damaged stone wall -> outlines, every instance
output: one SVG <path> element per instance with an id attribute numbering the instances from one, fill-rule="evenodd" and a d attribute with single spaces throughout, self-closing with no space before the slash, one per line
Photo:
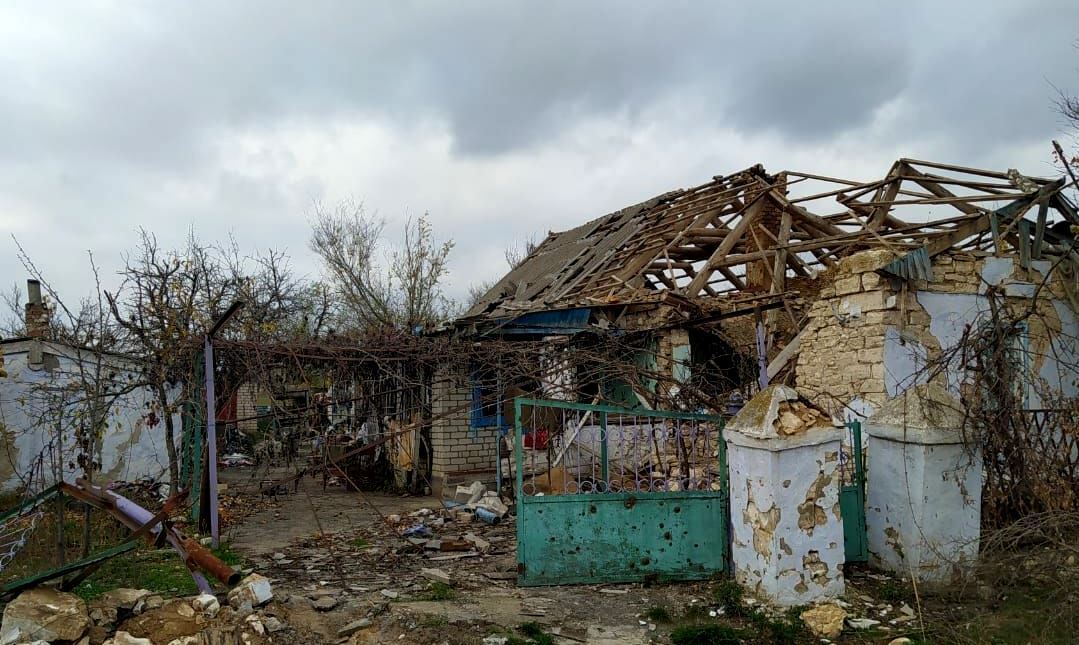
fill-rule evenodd
<path id="1" fill-rule="evenodd" d="M 43 365 L 29 365 L 29 345 L 31 340 L 5 344 L 3 349 L 6 375 L 0 376 L 0 491 L 15 491 L 25 482 L 20 478 L 31 470 L 31 464 L 53 439 L 55 431 L 42 423 L 42 403 L 35 389 L 46 385 L 53 390 L 72 380 L 77 369 L 73 358 L 67 355 L 63 347 L 45 343 L 44 351 L 52 357 Z M 168 468 L 167 448 L 164 435 L 164 422 L 150 411 L 156 406 L 153 394 L 147 388 L 137 388 L 116 399 L 95 458 L 102 465 L 95 481 L 132 481 L 144 478 L 166 479 Z M 65 435 L 63 448 L 65 479 L 71 481 L 83 472 L 74 463 L 74 437 Z M 179 429 L 181 422 L 178 413 L 174 418 L 175 427 Z M 124 370 L 120 360 L 112 369 Z"/>
<path id="2" fill-rule="evenodd" d="M 822 276 L 821 280 L 831 282 L 824 285 L 809 312 L 809 320 L 803 330 L 796 370 L 797 385 L 804 394 L 837 417 L 845 417 L 844 403 L 859 410 L 879 406 L 885 399 L 884 341 L 887 328 L 898 326 L 900 322 L 897 291 L 891 280 L 874 270 L 891 259 L 891 255 L 881 251 L 871 251 L 846 258 L 830 276 Z"/>
<path id="3" fill-rule="evenodd" d="M 986 319 L 990 308 L 985 293 L 990 286 L 1000 289 L 1009 308 L 1027 307 L 1051 268 L 1047 261 L 1033 261 L 1029 269 L 1020 268 L 1018 258 L 981 256 L 957 252 L 942 254 L 932 260 L 933 280 L 913 280 L 908 283 L 878 270 L 894 258 L 890 251 L 874 250 L 852 255 L 821 280 L 828 281 L 811 307 L 796 366 L 796 382 L 801 391 L 838 418 L 868 417 L 886 401 L 924 380 L 923 368 L 959 341 L 965 327 Z M 1039 295 L 1038 315 L 1031 318 L 1025 344 L 1032 374 L 1042 386 L 1030 392 L 1029 408 L 1042 405 L 1037 389 L 1075 397 L 1079 380 L 1079 322 L 1062 280 L 1052 279 Z M 949 370 L 947 386 L 956 393 L 963 376 L 958 365 Z"/>
<path id="4" fill-rule="evenodd" d="M 257 409 L 258 387 L 254 382 L 245 382 L 237 388 L 236 401 L 237 430 L 248 437 L 254 437 L 257 433 L 258 428 Z"/>
<path id="5" fill-rule="evenodd" d="M 844 561 L 843 530 L 839 502 L 839 450 L 842 431 L 831 424 L 826 415 L 806 404 L 793 389 L 774 385 L 756 395 L 724 430 L 728 446 L 733 559 L 735 579 L 755 595 L 784 606 L 801 605 L 844 593 L 843 565 Z"/>

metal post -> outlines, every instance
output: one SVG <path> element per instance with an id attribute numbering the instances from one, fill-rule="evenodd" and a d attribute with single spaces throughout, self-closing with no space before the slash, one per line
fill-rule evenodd
<path id="1" fill-rule="evenodd" d="M 603 411 L 600 415 L 601 427 L 600 426 L 601 451 L 601 476 L 604 486 L 603 492 L 610 492 L 609 465 L 608 442 L 608 413 Z"/>
<path id="2" fill-rule="evenodd" d="M 210 528 L 213 548 L 217 548 L 219 544 L 218 484 L 217 467 L 216 418 L 213 347 L 211 336 L 207 335 L 204 342 L 204 363 L 206 398 L 206 416 L 209 480 L 208 487 L 210 524 Z"/>
<path id="3" fill-rule="evenodd" d="M 762 390 L 769 386 L 767 348 L 765 327 L 762 321 L 758 319 L 756 326 L 756 347 L 758 356 L 759 372 L 759 386 Z"/>
<path id="4" fill-rule="evenodd" d="M 208 490 L 210 522 L 212 544 L 215 549 L 219 546 L 218 480 L 217 469 L 216 414 L 214 383 L 214 372 L 213 337 L 234 314 L 245 305 L 242 301 L 235 301 L 226 311 L 212 326 L 206 335 L 204 343 L 204 364 L 206 391 L 206 409 L 208 464 Z"/>

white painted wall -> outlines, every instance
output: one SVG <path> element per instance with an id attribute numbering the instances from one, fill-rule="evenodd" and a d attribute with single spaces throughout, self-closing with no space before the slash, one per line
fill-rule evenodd
<path id="1" fill-rule="evenodd" d="M 960 579 L 977 557 L 979 548 L 982 471 L 981 455 L 976 448 L 968 449 L 963 445 L 960 427 L 962 419 L 957 402 L 944 402 L 952 407 L 929 417 L 921 403 L 913 400 L 916 395 L 941 401 L 946 394 L 931 391 L 935 386 L 924 385 L 907 392 L 905 405 L 902 397 L 889 402 L 876 417 L 867 421 L 864 426 L 874 464 L 873 471 L 867 482 L 867 534 L 871 563 L 884 569 L 931 583 L 946 583 Z"/>
<path id="2" fill-rule="evenodd" d="M 980 514 L 980 463 L 973 467 L 962 446 L 954 444 L 926 445 L 894 441 L 869 434 L 869 452 L 874 455 L 875 470 L 867 488 L 867 533 L 871 562 L 876 566 L 908 576 L 913 572 L 920 581 L 949 582 L 977 558 Z"/>
<path id="3" fill-rule="evenodd" d="M 962 294 L 918 291 L 915 296 L 930 318 L 929 331 L 943 349 L 953 348 L 959 343 L 966 327 L 980 324 L 989 318 L 989 302 L 983 294 L 989 285 L 1002 286 L 1008 296 L 1015 298 L 1032 298 L 1035 290 L 1035 284 L 1012 279 L 1015 267 L 1013 258 L 992 258 L 987 258 L 981 270 L 982 287 L 980 293 Z M 1051 336 L 1048 351 L 1030 358 L 1041 362 L 1036 375 L 1051 389 L 1067 397 L 1079 397 L 1079 317 L 1068 303 L 1052 299 L 1052 305 L 1060 320 L 1061 329 Z M 924 380 L 918 372 L 925 366 L 926 349 L 915 340 L 904 336 L 894 327 L 889 327 L 885 334 L 884 361 L 887 396 L 894 397 Z M 959 366 L 955 365 L 948 370 L 948 386 L 956 396 L 964 376 Z M 1028 408 L 1039 408 L 1044 405 L 1035 387 L 1028 394 Z M 1031 266 L 1047 274 L 1048 263 L 1036 260 Z"/>
<path id="4" fill-rule="evenodd" d="M 55 357 L 54 370 L 34 369 L 28 365 L 29 340 L 2 344 L 5 376 L 0 378 L 0 492 L 18 489 L 22 483 L 20 475 L 28 472 L 33 462 L 55 435 L 55 428 L 43 427 L 41 420 L 43 404 L 38 388 L 45 385 L 51 388 L 72 382 L 77 369 L 74 350 L 51 343 L 44 343 L 44 352 Z M 163 419 L 157 417 L 155 426 L 149 426 L 148 417 L 154 398 L 147 388 L 139 388 L 116 399 L 97 457 L 102 469 L 95 476 L 98 481 L 130 481 L 146 477 L 167 479 L 168 463 Z M 74 463 L 73 436 L 64 436 L 64 476 L 69 482 L 83 473 Z M 110 365 L 122 375 L 128 370 L 123 358 L 110 359 Z M 180 432 L 180 416 L 175 414 L 174 420 L 178 441 Z"/>

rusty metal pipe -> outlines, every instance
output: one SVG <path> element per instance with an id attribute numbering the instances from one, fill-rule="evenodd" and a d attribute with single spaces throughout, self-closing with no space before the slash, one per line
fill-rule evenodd
<path id="1" fill-rule="evenodd" d="M 195 540 L 181 534 L 180 539 L 182 546 L 187 553 L 188 559 L 200 568 L 227 585 L 231 586 L 240 581 L 241 574 L 215 556 L 212 552 L 204 547 Z"/>
<path id="2" fill-rule="evenodd" d="M 212 590 L 204 575 L 193 567 L 197 567 L 209 573 L 225 584 L 234 585 L 239 579 L 239 574 L 196 541 L 186 536 L 176 528 L 160 523 L 149 530 L 150 535 L 156 537 L 164 530 L 164 538 L 180 556 L 191 571 L 190 572 L 201 592 L 211 594 Z M 75 486 L 64 485 L 64 488 L 76 497 L 112 514 L 122 523 L 134 531 L 153 519 L 154 514 L 118 493 L 97 488 L 80 479 Z"/>

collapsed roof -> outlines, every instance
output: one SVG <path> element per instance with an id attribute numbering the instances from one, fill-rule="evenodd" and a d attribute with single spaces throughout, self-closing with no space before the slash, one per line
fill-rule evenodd
<path id="1" fill-rule="evenodd" d="M 659 300 L 709 301 L 711 307 L 783 299 L 801 283 L 850 254 L 870 248 L 884 248 L 896 253 L 895 272 L 905 277 L 917 277 L 927 268 L 931 257 L 949 249 L 1016 253 L 1027 258 L 1063 252 L 1069 226 L 1052 226 L 1053 222 L 1079 223 L 1075 207 L 1063 196 L 1064 179 L 1053 180 L 1024 176 L 1015 170 L 999 172 L 900 158 L 879 181 L 859 182 L 791 170 L 770 175 L 760 165 L 687 189 L 669 192 L 560 233 L 551 233 L 533 252 L 478 300 L 461 321 L 505 319 L 536 311 L 655 302 Z"/>

